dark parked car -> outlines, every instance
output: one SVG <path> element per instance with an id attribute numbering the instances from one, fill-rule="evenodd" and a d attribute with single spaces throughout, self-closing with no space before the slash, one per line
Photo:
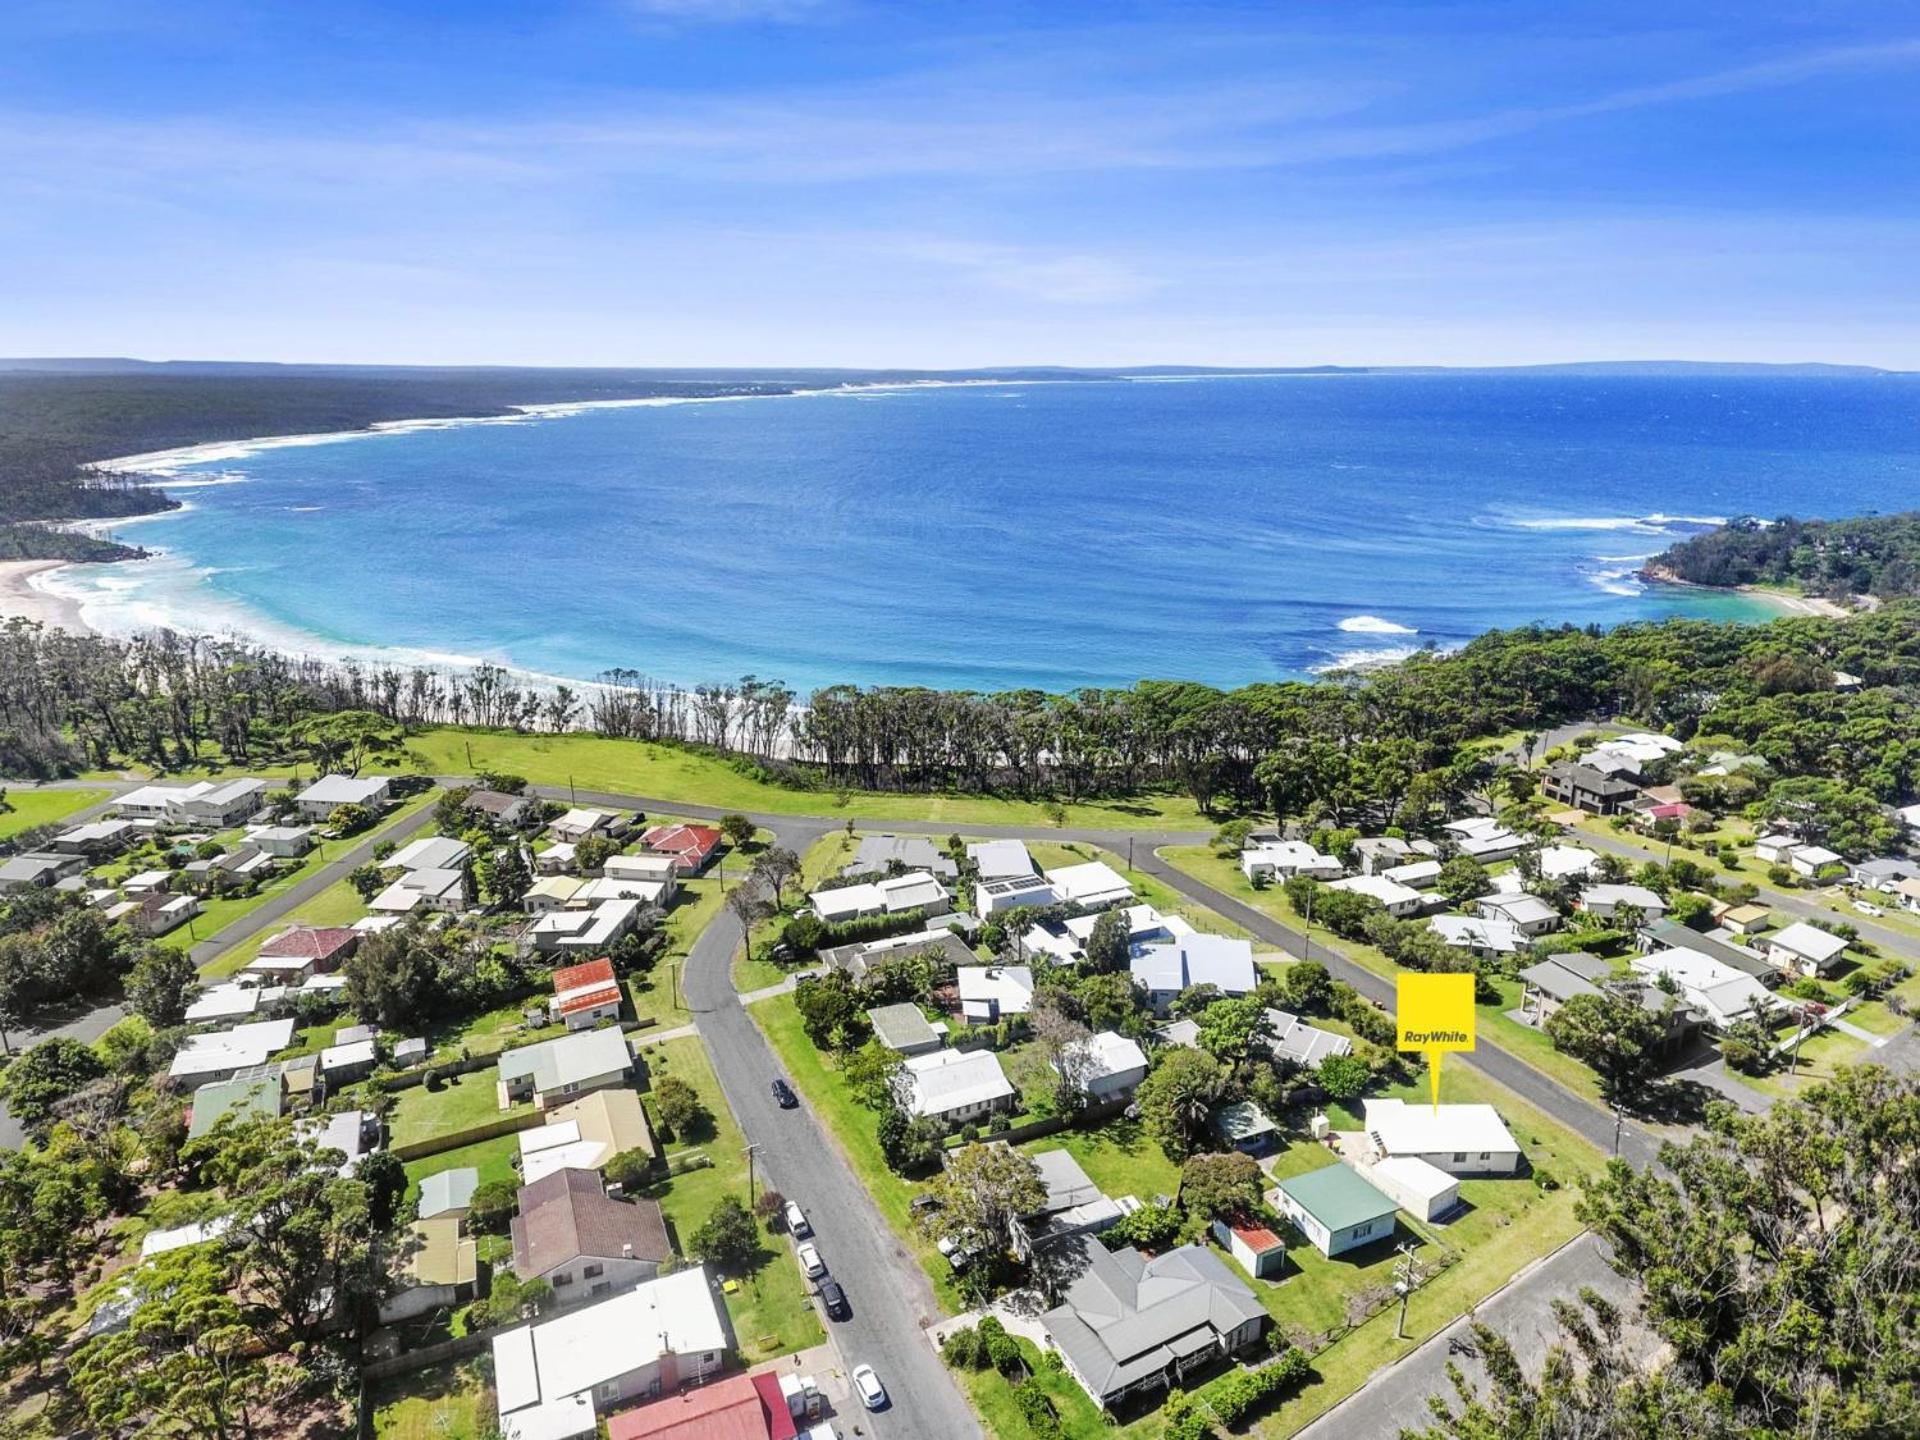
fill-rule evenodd
<path id="1" fill-rule="evenodd" d="M 778 1104 L 783 1108 L 796 1108 L 799 1102 L 797 1096 L 789 1084 L 783 1079 L 776 1079 L 771 1082 L 771 1091 Z"/>
<path id="2" fill-rule="evenodd" d="M 822 1305 L 828 1316 L 835 1319 L 843 1318 L 848 1312 L 847 1300 L 843 1288 L 837 1280 L 828 1277 L 820 1283 L 819 1294 Z"/>

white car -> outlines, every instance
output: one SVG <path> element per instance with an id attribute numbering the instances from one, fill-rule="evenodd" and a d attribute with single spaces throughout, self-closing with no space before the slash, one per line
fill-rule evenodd
<path id="1" fill-rule="evenodd" d="M 826 1274 L 827 1268 L 815 1245 L 809 1242 L 800 1244 L 797 1249 L 797 1259 L 805 1275 L 809 1278 L 818 1278 Z"/>
<path id="2" fill-rule="evenodd" d="M 1880 907 L 1864 900 L 1857 900 L 1853 902 L 1855 910 L 1868 915 L 1877 917 L 1885 915 L 1885 911 Z"/>
<path id="3" fill-rule="evenodd" d="M 795 1201 L 787 1201 L 784 1210 L 785 1224 L 790 1234 L 796 1237 L 806 1237 L 812 1233 L 810 1224 L 800 1206 Z"/>
<path id="4" fill-rule="evenodd" d="M 862 1364 L 853 1370 L 852 1379 L 862 1401 L 868 1410 L 877 1410 L 887 1405 L 887 1394 L 876 1373 L 871 1366 Z"/>

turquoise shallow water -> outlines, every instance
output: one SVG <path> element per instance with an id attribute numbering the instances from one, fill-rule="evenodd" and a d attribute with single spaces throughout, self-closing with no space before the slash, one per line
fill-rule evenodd
<path id="1" fill-rule="evenodd" d="M 1771 612 L 1746 598 L 1642 587 L 1631 576 L 1642 558 L 1721 515 L 1837 514 L 1911 507 L 1920 495 L 1920 385 L 1902 378 L 1620 378 L 1456 373 L 969 386 L 602 409 L 517 423 L 443 427 L 281 448 L 235 449 L 171 469 L 190 510 L 123 528 L 122 536 L 168 552 L 152 563 L 60 571 L 96 627 L 241 628 L 324 655 L 381 647 L 406 656 L 495 659 L 538 672 L 586 679 L 613 665 L 684 683 L 757 674 L 804 688 L 835 681 L 1064 688 L 1170 675 L 1231 684 L 1458 643 L 1487 628 L 1536 620 L 1602 624 L 1678 612 L 1748 619 Z"/>

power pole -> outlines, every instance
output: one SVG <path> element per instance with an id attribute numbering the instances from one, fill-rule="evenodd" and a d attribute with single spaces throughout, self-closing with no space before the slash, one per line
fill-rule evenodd
<path id="1" fill-rule="evenodd" d="M 1397 1248 L 1405 1263 L 1404 1273 L 1393 1287 L 1399 1292 L 1401 1304 L 1396 1325 L 1396 1339 L 1407 1339 L 1405 1328 L 1408 1307 L 1413 1286 L 1414 1269 L 1413 1264 L 1413 1248 L 1410 1243 L 1404 1242 Z"/>
<path id="2" fill-rule="evenodd" d="M 756 1144 L 750 1143 L 743 1148 L 748 1164 L 748 1208 L 749 1212 L 753 1211 L 755 1176 L 755 1156 L 758 1148 Z"/>

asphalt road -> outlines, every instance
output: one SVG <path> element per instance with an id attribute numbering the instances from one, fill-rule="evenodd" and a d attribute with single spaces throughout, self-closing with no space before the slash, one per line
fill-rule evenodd
<path id="1" fill-rule="evenodd" d="M 892 1400 L 886 1411 L 839 1418 L 841 1434 L 860 1422 L 872 1434 L 914 1440 L 958 1440 L 983 1434 L 965 1399 L 921 1332 L 942 1314 L 920 1265 L 898 1240 L 805 1102 L 793 1110 L 781 1110 L 771 1096 L 770 1081 L 784 1073 L 758 1028 L 738 1000 L 731 978 L 731 961 L 742 939 L 738 922 L 725 909 L 692 946 L 682 974 L 686 998 L 736 1121 L 755 1149 L 756 1175 L 807 1212 L 822 1256 L 848 1296 L 848 1318 L 824 1322 L 845 1368 L 868 1363 L 878 1372 Z M 822 821 L 766 817 L 779 842 L 800 853 L 833 827 Z"/>

